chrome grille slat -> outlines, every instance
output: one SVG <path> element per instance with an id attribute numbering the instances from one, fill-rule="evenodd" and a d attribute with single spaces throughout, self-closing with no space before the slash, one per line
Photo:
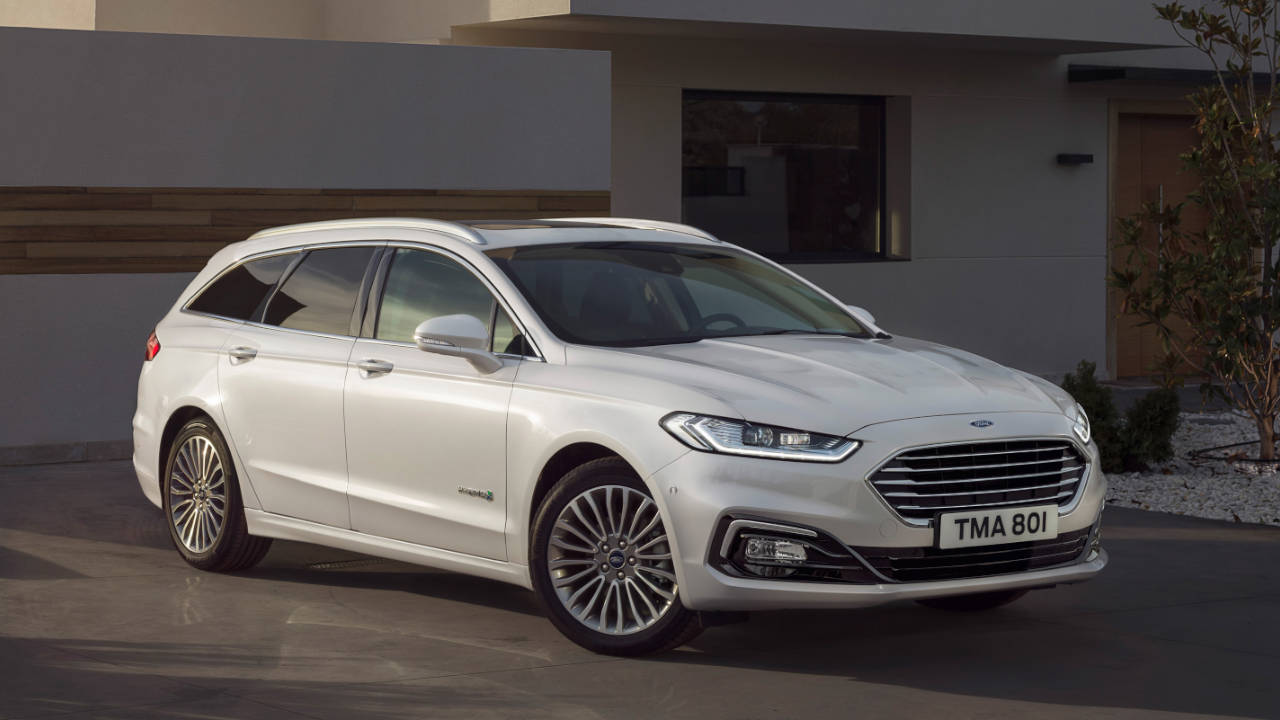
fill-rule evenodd
<path id="1" fill-rule="evenodd" d="M 926 510 L 931 512 L 936 511 L 944 511 L 963 510 L 1024 504 L 1030 505 L 1048 501 L 1058 501 L 1062 499 L 1069 498 L 1074 494 L 1074 490 L 1068 490 L 1049 497 L 1037 498 L 1027 498 L 1008 501 L 958 505 L 932 505 L 928 506 L 918 505 L 901 505 L 896 508 L 905 511 L 913 511 Z M 1019 492 L 1016 489 L 1008 492 Z"/>
<path id="2" fill-rule="evenodd" d="M 911 460 L 919 460 L 928 459 L 933 460 L 967 458 L 973 457 L 1015 454 L 1023 454 L 1031 452 L 1045 452 L 1047 449 L 1024 449 L 993 451 L 987 451 L 971 453 L 952 454 L 942 455 L 914 455 L 915 451 L 905 451 L 897 456 L 898 459 Z"/>
<path id="3" fill-rule="evenodd" d="M 982 465 L 957 466 L 944 468 L 912 467 L 883 467 L 880 472 L 920 472 L 954 470 L 972 470 L 1010 467 L 1058 462 L 1063 462 L 1071 459 L 1068 455 L 1062 454 L 1057 457 L 1036 460 Z M 922 462 L 933 458 L 903 458 L 899 457 L 894 462 Z"/>
<path id="4" fill-rule="evenodd" d="M 1019 492 L 1062 487 L 1076 483 L 1077 479 L 1070 479 L 1053 483 L 1014 488 L 1005 488 L 990 490 L 973 490 L 964 492 L 965 495 L 981 495 L 999 493 Z M 922 497 L 929 498 L 938 497 L 944 493 L 887 492 L 881 494 L 885 497 Z"/>
<path id="5" fill-rule="evenodd" d="M 868 478 L 872 486 L 899 515 L 912 524 L 927 525 L 936 513 L 1049 503 L 1067 506 L 1078 493 L 1087 470 L 1086 460 L 1074 444 L 1066 440 L 1046 439 L 1015 439 L 953 444 L 905 450 L 884 463 Z"/>
<path id="6" fill-rule="evenodd" d="M 1034 477 L 1047 477 L 1081 470 L 1084 466 L 1071 466 L 1060 470 L 1043 472 L 973 478 L 930 480 L 901 480 L 897 481 L 887 480 L 877 482 L 878 485 L 907 485 L 922 486 L 945 485 L 958 483 L 981 482 L 990 482 L 1000 480 L 1020 479 Z M 955 491 L 959 494 L 963 494 L 963 491 Z"/>

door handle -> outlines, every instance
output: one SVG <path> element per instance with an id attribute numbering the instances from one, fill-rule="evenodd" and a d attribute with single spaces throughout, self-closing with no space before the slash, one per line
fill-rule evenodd
<path id="1" fill-rule="evenodd" d="M 243 346 L 237 346 L 228 350 L 228 354 L 232 358 L 233 362 L 244 362 L 252 359 L 256 357 L 258 351 L 254 348 Z"/>
<path id="2" fill-rule="evenodd" d="M 367 359 L 356 363 L 359 369 L 362 377 L 367 378 L 386 374 L 391 372 L 395 366 L 392 363 L 375 359 Z"/>

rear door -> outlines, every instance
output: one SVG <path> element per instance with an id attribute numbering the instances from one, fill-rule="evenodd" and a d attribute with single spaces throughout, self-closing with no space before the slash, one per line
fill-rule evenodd
<path id="1" fill-rule="evenodd" d="M 485 281 L 471 267 L 446 254 L 419 248 L 387 248 L 383 276 L 374 286 L 367 336 L 357 340 L 348 368 L 345 403 L 352 530 L 493 559 L 505 559 L 506 481 L 506 421 L 513 380 L 526 352 L 523 334 Z M 423 352 L 411 341 L 414 328 L 428 318 L 468 313 L 490 326 L 490 344 L 503 359 L 503 367 L 492 373 L 481 373 L 464 359 Z"/>
<path id="2" fill-rule="evenodd" d="M 373 246 L 341 246 L 307 250 L 266 301 L 258 322 L 248 322 L 233 331 L 224 346 L 218 379 L 229 433 L 265 511 L 342 528 L 350 527 L 346 495 L 347 473 L 343 415 L 343 386 L 361 309 L 357 305 L 369 270 L 380 249 Z"/>

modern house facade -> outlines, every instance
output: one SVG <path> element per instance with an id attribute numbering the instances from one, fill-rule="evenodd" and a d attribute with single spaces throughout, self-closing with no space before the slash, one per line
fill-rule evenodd
<path id="1" fill-rule="evenodd" d="M 0 216 L 0 326 L 10 341 L 0 353 L 0 463 L 127 454 L 134 377 L 150 327 L 211 252 L 264 226 L 343 216 L 512 217 L 609 214 L 688 222 L 782 261 L 849 302 L 865 306 L 892 332 L 928 337 L 1054 379 L 1087 358 L 1112 377 L 1142 376 L 1156 352 L 1152 338 L 1119 314 L 1105 287 L 1114 217 L 1160 197 L 1175 201 L 1191 187 L 1176 158 L 1194 140 L 1184 97 L 1204 73 L 1145 0 L 895 2 L 891 0 L 706 1 L 670 0 L 67 0 L 0 2 Z"/>

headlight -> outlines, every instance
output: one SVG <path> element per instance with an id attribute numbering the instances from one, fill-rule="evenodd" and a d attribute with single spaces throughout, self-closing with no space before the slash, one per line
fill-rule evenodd
<path id="1" fill-rule="evenodd" d="M 840 462 L 860 447 L 859 441 L 845 438 L 716 417 L 679 412 L 670 414 L 661 420 L 661 425 L 676 438 L 693 449 L 708 452 L 766 458 L 820 462 Z"/>
<path id="2" fill-rule="evenodd" d="M 1074 419 L 1073 430 L 1080 440 L 1087 445 L 1090 441 L 1091 437 L 1091 428 L 1086 412 L 1078 402 L 1075 407 L 1075 415 Z"/>

